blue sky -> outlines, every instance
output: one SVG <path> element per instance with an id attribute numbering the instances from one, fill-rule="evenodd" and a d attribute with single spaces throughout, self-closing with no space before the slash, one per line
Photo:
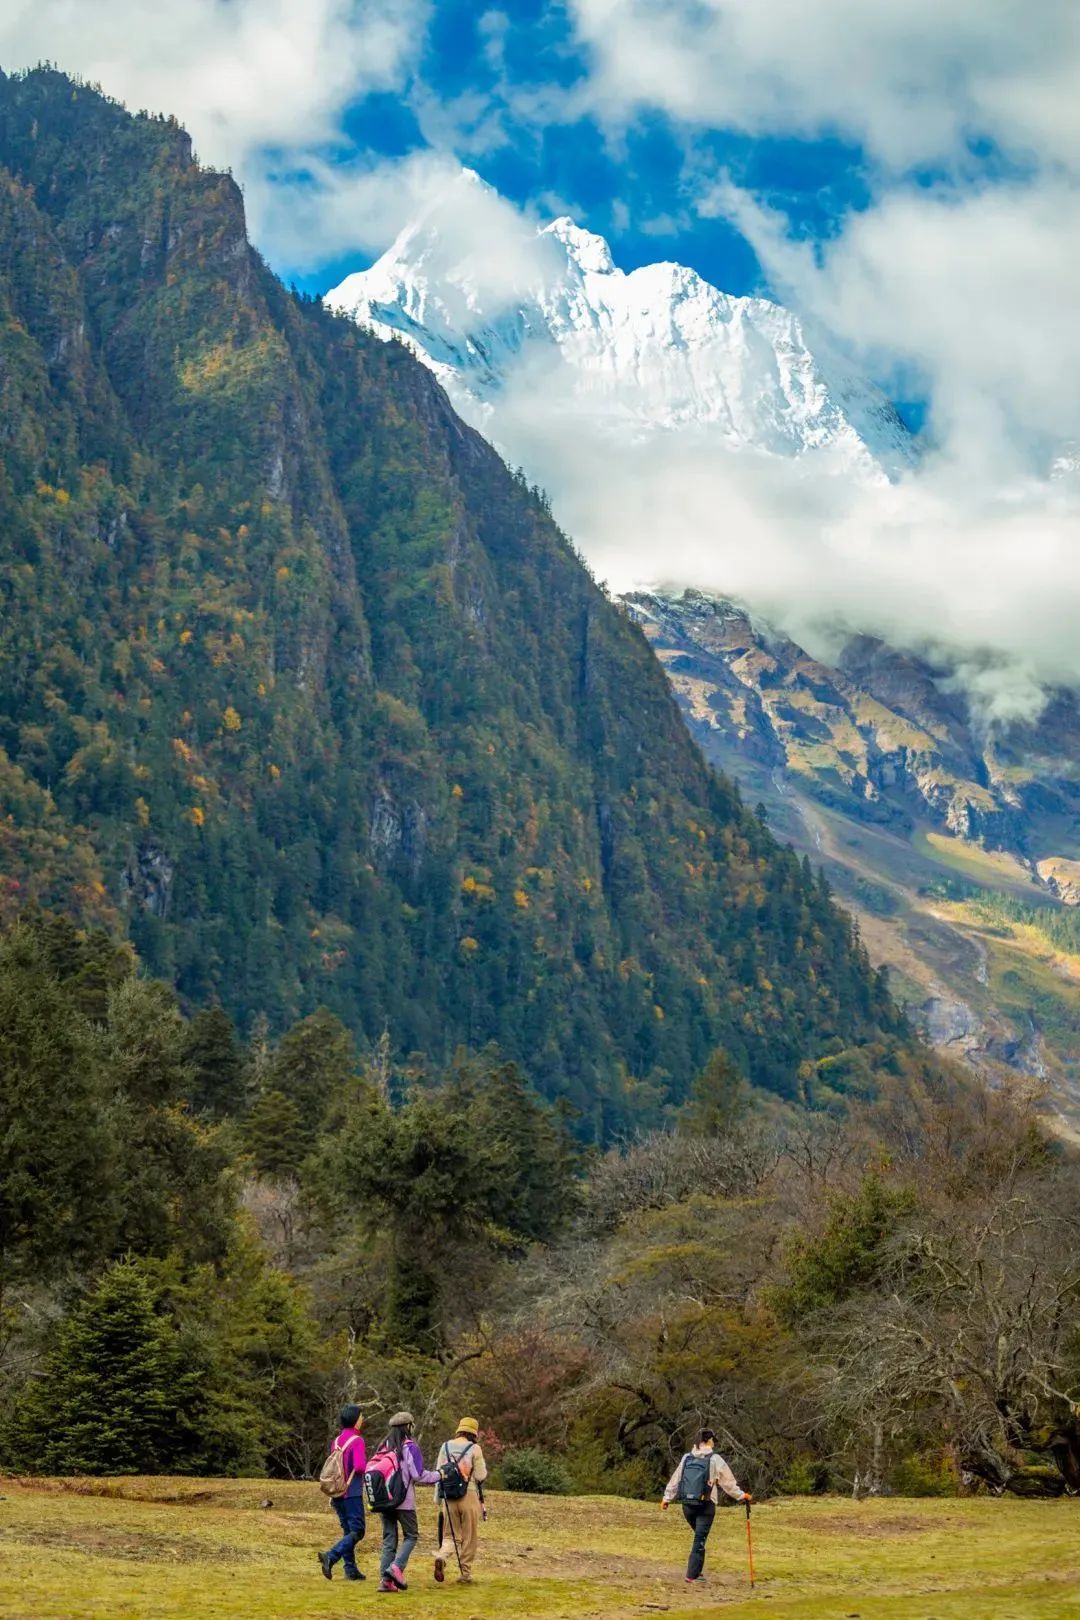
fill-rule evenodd
<path id="1" fill-rule="evenodd" d="M 870 605 L 896 604 L 914 580 L 907 617 L 918 631 L 964 610 L 973 645 L 988 644 L 1080 674 L 1075 605 L 1080 598 L 1080 367 L 1080 4 L 1075 0 L 478 0 L 176 0 L 151 8 L 142 0 L 6 0 L 0 8 L 0 66 L 9 71 L 47 59 L 137 108 L 175 114 L 192 133 L 201 162 L 229 167 L 243 186 L 252 240 L 284 276 L 317 291 L 372 261 L 466 163 L 498 189 L 456 224 L 455 252 L 503 257 L 503 273 L 534 222 L 564 212 L 607 237 L 624 269 L 658 258 L 680 259 L 729 292 L 767 290 L 818 326 L 894 397 L 925 406 L 928 453 L 904 509 L 817 524 L 824 557 L 815 573 L 866 623 Z M 782 569 L 795 576 L 807 536 L 792 532 Z M 723 490 L 709 492 L 708 510 L 723 510 Z"/>
<path id="2" fill-rule="evenodd" d="M 465 0 L 440 0 L 407 82 L 395 91 L 377 91 L 358 98 L 342 114 L 345 144 L 333 147 L 330 160 L 347 168 L 359 159 L 398 158 L 430 148 L 432 135 L 449 136 L 459 156 L 508 199 L 545 217 L 562 210 L 609 239 L 617 263 L 627 270 L 663 258 L 685 261 L 726 291 L 740 294 L 768 290 L 768 276 L 747 238 L 723 217 L 703 218 L 693 207 L 694 183 L 704 171 L 728 171 L 736 183 L 785 211 L 796 234 L 826 238 L 848 210 L 864 205 L 869 194 L 864 174 L 865 158 L 858 144 L 834 135 L 803 138 L 715 129 L 696 131 L 692 144 L 663 109 L 644 113 L 628 127 L 611 130 L 594 114 L 574 108 L 574 91 L 588 80 L 589 58 L 565 9 L 536 0 L 512 0 L 488 11 Z M 288 248 L 276 257 L 275 268 L 306 291 L 323 291 L 372 257 L 350 248 L 317 265 L 289 263 Z M 528 115 L 532 96 L 541 97 L 554 86 L 563 93 L 557 119 L 541 124 Z M 450 131 L 437 115 L 451 109 Z"/>

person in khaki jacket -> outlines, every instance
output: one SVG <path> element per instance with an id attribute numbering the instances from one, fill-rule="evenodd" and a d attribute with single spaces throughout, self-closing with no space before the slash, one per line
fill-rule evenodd
<path id="1" fill-rule="evenodd" d="M 444 1581 L 446 1564 L 456 1557 L 460 1565 L 460 1582 L 471 1583 L 481 1517 L 487 1519 L 483 1495 L 483 1484 L 487 1477 L 487 1465 L 478 1441 L 478 1424 L 475 1418 L 463 1417 L 460 1421 L 455 1436 L 443 1443 L 435 1465 L 443 1478 L 435 1493 L 436 1503 L 446 1517 L 446 1527 L 434 1556 L 434 1577 L 437 1582 Z M 461 1495 L 461 1480 L 467 1483 Z"/>
<path id="2" fill-rule="evenodd" d="M 678 1501 L 683 1509 L 684 1516 L 694 1535 L 685 1578 L 688 1584 L 704 1579 L 703 1572 L 707 1539 L 715 1517 L 721 1491 L 734 1500 L 751 1503 L 751 1494 L 740 1487 L 727 1463 L 715 1448 L 715 1433 L 707 1428 L 701 1430 L 691 1451 L 683 1457 L 664 1490 L 661 1506 L 665 1511 L 673 1501 Z"/>

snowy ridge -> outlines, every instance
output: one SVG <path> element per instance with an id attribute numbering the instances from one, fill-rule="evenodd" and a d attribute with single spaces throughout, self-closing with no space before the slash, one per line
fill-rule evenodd
<path id="1" fill-rule="evenodd" d="M 453 194 L 403 231 L 388 252 L 370 269 L 350 275 L 325 298 L 329 305 L 350 314 L 384 338 L 399 336 L 439 377 L 461 409 L 498 439 L 500 403 L 515 386 L 542 377 L 554 395 L 620 435 L 686 430 L 715 436 L 727 446 L 789 458 L 827 449 L 842 472 L 876 480 L 895 477 L 916 460 L 913 440 L 886 397 L 816 335 L 811 340 L 798 316 L 772 301 L 724 294 L 686 266 L 661 262 L 626 273 L 615 266 L 607 242 L 563 216 L 540 230 L 513 286 L 492 292 L 483 261 L 453 251 Z"/>

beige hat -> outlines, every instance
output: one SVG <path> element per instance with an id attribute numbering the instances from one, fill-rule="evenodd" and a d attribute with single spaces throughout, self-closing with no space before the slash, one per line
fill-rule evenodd
<path id="1" fill-rule="evenodd" d="M 407 1411 L 400 1411 L 392 1416 L 389 1421 L 389 1427 L 414 1427 L 415 1421 L 412 1413 Z"/>

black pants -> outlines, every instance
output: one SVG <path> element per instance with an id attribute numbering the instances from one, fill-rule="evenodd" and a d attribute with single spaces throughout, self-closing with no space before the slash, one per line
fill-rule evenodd
<path id="1" fill-rule="evenodd" d="M 716 1512 L 716 1505 L 710 1501 L 692 1504 L 683 1504 L 684 1517 L 694 1532 L 694 1537 L 687 1567 L 687 1578 L 693 1580 L 701 1576 L 704 1567 L 706 1544 Z"/>

